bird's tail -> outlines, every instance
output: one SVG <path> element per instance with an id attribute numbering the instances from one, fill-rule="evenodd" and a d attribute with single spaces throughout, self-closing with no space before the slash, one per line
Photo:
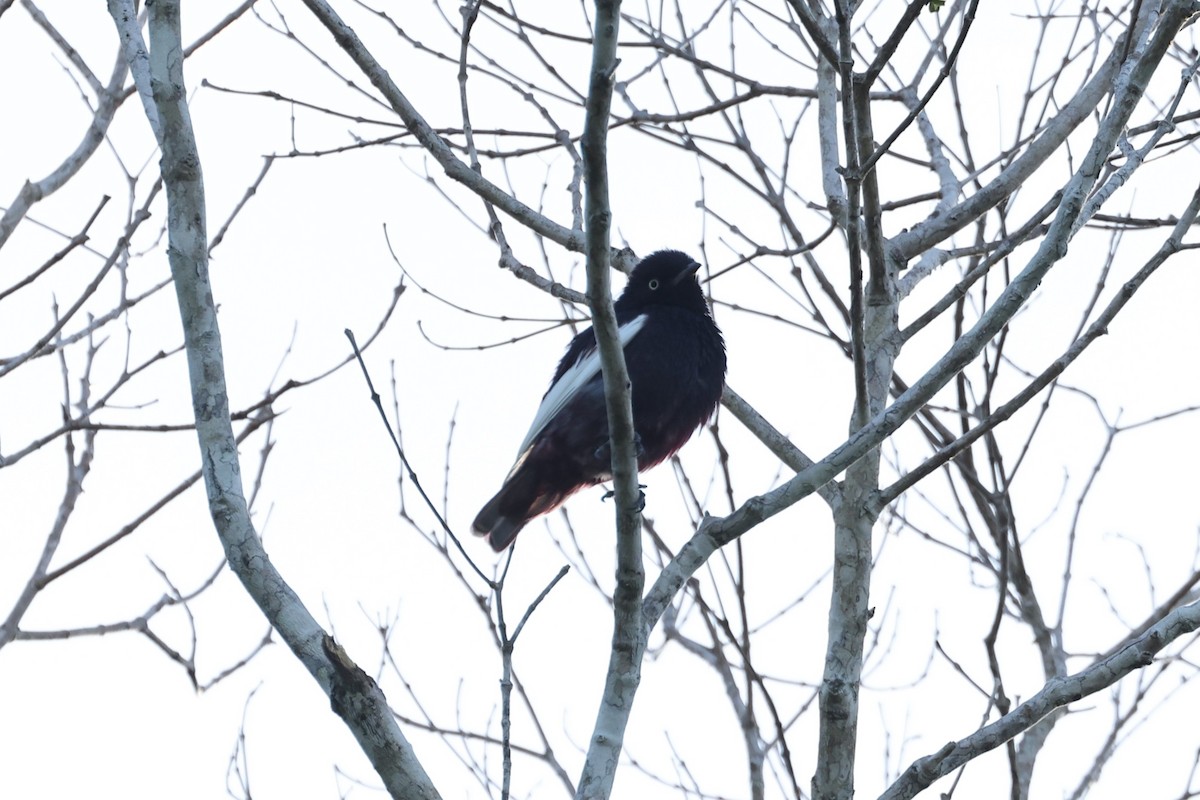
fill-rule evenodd
<path id="1" fill-rule="evenodd" d="M 548 486 L 526 465 L 522 465 L 509 477 L 496 495 L 486 503 L 473 522 L 472 529 L 476 535 L 487 537 L 489 544 L 497 553 L 507 548 L 526 524 L 534 518 L 553 510 L 563 503 L 578 486 L 566 491 Z"/>
<path id="2" fill-rule="evenodd" d="M 506 486 L 484 506 L 475 519 L 472 526 L 473 532 L 477 535 L 487 537 L 489 543 L 496 552 L 501 552 L 509 546 L 529 519 L 509 517 L 501 512 L 501 507 L 504 502 Z"/>

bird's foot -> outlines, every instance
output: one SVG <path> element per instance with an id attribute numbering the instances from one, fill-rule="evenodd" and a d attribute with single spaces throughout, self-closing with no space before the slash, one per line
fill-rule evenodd
<path id="1" fill-rule="evenodd" d="M 639 498 L 637 504 L 637 509 L 639 512 L 645 508 L 645 493 L 641 490 L 647 487 L 643 484 L 638 484 L 639 492 Z M 609 500 L 615 496 L 615 490 L 609 490 L 606 491 L 602 498 L 602 502 Z"/>

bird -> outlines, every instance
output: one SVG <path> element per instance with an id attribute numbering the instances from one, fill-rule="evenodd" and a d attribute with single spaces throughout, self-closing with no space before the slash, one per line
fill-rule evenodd
<path id="1" fill-rule="evenodd" d="M 722 394 L 727 364 L 725 344 L 696 277 L 701 264 L 677 250 L 659 250 L 638 262 L 614 308 L 631 386 L 633 419 L 639 470 L 644 471 L 674 455 L 713 414 Z M 605 397 L 595 336 L 590 326 L 574 337 L 562 357 L 509 472 L 497 494 L 483 506 L 471 526 L 476 535 L 485 536 L 497 554 L 506 549 L 529 521 L 558 507 L 576 491 L 611 479 L 611 456 Z"/>

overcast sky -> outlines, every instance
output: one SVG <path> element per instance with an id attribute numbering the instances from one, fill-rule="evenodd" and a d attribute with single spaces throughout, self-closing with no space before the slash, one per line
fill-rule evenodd
<path id="1" fill-rule="evenodd" d="M 395 388 L 406 453 L 453 528 L 463 531 L 503 477 L 570 334 L 561 304 L 499 270 L 480 205 L 415 149 L 380 147 L 278 159 L 211 257 L 233 409 L 253 405 L 268 387 L 316 376 L 349 356 L 346 327 L 364 340 L 384 316 L 403 277 L 408 287 L 366 361 L 388 404 Z M 220 797 L 244 719 L 252 787 L 257 798 L 362 796 L 379 782 L 315 683 L 279 643 L 229 678 L 197 696 L 183 670 L 137 633 L 9 645 L 0 656 L 0 796 L 23 797 Z M 313 612 L 369 673 L 382 668 L 390 701 L 401 713 L 495 733 L 499 660 L 479 608 L 441 557 L 398 515 L 398 462 L 355 365 L 284 398 L 254 515 L 272 558 Z M 1200 403 L 1195 361 L 1200 275 L 1189 252 L 1164 268 L 1099 344 L 1072 368 L 1056 404 L 1021 476 L 1020 508 L 1031 574 L 1051 587 L 1061 578 L 1074 502 L 1106 444 L 1108 422 L 1134 423 Z M 986 705 L 946 658 L 934 656 L 935 638 L 970 675 L 987 675 L 978 630 L 995 603 L 957 556 L 881 524 L 875 601 L 883 634 L 865 679 L 859 794 L 872 797 L 911 760 L 975 729 Z M 1069 597 L 1074 653 L 1102 652 L 1193 571 L 1196 552 L 1197 421 L 1186 415 L 1119 436 L 1081 516 L 1076 590 Z M 391 112 L 352 90 L 299 47 L 248 13 L 186 63 L 205 179 L 210 234 L 223 226 L 271 155 L 310 154 L 396 131 L 245 93 L 271 90 L 395 124 Z M 158 159 L 140 104 L 133 97 L 120 108 L 106 143 L 67 189 L 39 203 L 0 254 L 0 290 L 12 285 L 66 244 L 108 194 L 88 244 L 0 313 L 0 358 L 24 351 L 91 278 L 153 181 Z M 844 440 L 852 401 L 851 366 L 826 340 L 769 316 L 799 317 L 775 275 L 744 269 L 712 282 L 714 298 L 762 313 L 715 309 L 730 351 L 729 384 L 815 459 Z M 200 491 L 190 490 L 126 540 L 40 594 L 21 625 L 27 631 L 77 628 L 135 618 L 167 591 L 163 576 L 187 593 L 220 568 L 222 555 Z M 829 509 L 812 497 L 755 530 L 744 555 L 757 584 L 749 615 L 762 629 L 760 658 L 789 665 L 784 697 L 797 706 L 821 674 L 831 555 Z M 76 69 L 19 4 L 0 15 L 0 204 L 8 204 L 26 180 L 44 178 L 78 143 L 90 119 Z M 773 229 L 716 173 L 699 182 L 694 157 L 630 134 L 613 136 L 614 241 L 641 253 L 672 246 L 705 258 L 713 272 L 732 260 L 728 233 L 696 207 L 700 192 L 742 225 Z M 648 659 L 628 751 L 653 774 L 675 782 L 681 758 L 709 793 L 746 796 L 741 735 L 715 676 L 675 646 Z M 607 660 L 611 623 L 607 601 L 577 567 L 532 617 L 517 650 L 517 668 L 572 775 L 582 761 Z M 127 524 L 197 467 L 193 433 L 105 433 L 54 565 L 66 564 Z M 0 606 L 6 615 L 37 558 L 63 498 L 64 447 L 57 441 L 0 476 Z M 1093 234 L 1018 318 L 1000 391 L 1008 395 L 1065 348 L 1104 262 L 1108 234 Z M 254 650 L 268 626 L 226 570 L 185 615 L 176 608 L 155 619 L 155 634 L 186 654 L 193 646 L 201 685 Z M 966 94 L 981 151 L 1012 139 L 1009 103 L 1026 79 L 1006 66 L 1031 48 L 1028 29 L 984 3 L 963 73 L 980 81 Z M 1193 727 L 1197 698 L 1188 686 L 1161 708 L 1154 733 L 1133 737 L 1094 796 L 1147 795 L 1145 758 L 1162 764 L 1163 793 L 1180 791 L 1195 744 L 1162 738 L 1172 724 Z M 0 453 L 8 455 L 60 424 L 64 389 L 59 362 L 43 357 L 0 381 Z M 97 384 L 181 341 L 177 310 L 169 285 L 109 327 L 93 367 Z M 400 85 L 437 126 L 457 122 L 455 67 L 415 53 L 377 22 L 364 33 Z M 185 363 L 176 355 L 131 384 L 104 419 L 110 424 L 177 425 L 190 421 Z M 49 2 L 40 6 L 102 83 L 110 79 L 117 48 L 112 24 L 100 4 Z M 518 617 L 564 562 L 562 518 L 523 532 L 505 604 Z M 1149 217 L 1178 213 L 1193 190 L 1195 154 L 1148 168 L 1112 209 Z M 1075 785 L 1113 711 L 1099 700 L 1057 730 L 1044 757 Z M 731 415 L 720 415 L 722 441 L 736 455 L 733 485 L 739 503 L 788 477 Z M 600 489 L 582 493 L 566 507 L 601 588 L 612 582 L 611 523 Z M 690 536 L 689 504 L 670 465 L 644 476 L 650 517 L 673 548 Z M 541 196 L 565 225 L 567 158 L 550 151 L 508 177 L 531 205 Z M 167 278 L 161 196 L 133 243 L 128 288 L 135 295 Z M 699 499 L 713 513 L 728 512 L 711 435 L 701 434 L 680 454 Z M 416 750 L 447 798 L 482 796 L 450 747 L 416 732 Z M 366 86 L 300 4 L 278 7 L 300 38 Z M 429 4 L 390 9 L 414 38 L 448 48 L 446 24 Z M 1103 293 L 1107 299 L 1166 234 L 1128 233 Z M 897 371 L 912 381 L 950 344 L 947 321 L 906 349 Z M 1007 767 L 999 753 L 966 773 L 965 796 L 987 796 Z M 936 475 L 904 507 L 936 527 L 945 488 Z M 191 41 L 234 5 L 185 3 L 185 41 Z M 546 252 L 556 280 L 583 289 L 581 257 L 551 246 Z M 926 454 L 909 428 L 885 454 L 894 476 Z M 545 769 L 525 763 L 520 789 L 535 797 L 561 796 L 562 787 Z M 678 796 L 630 767 L 618 779 L 619 796 Z M 806 783 L 816 740 L 815 714 L 789 741 Z M 381 665 L 379 625 L 393 625 L 396 662 L 422 705 Z M 1026 696 L 1041 687 L 1040 666 L 1031 655 L 1012 668 L 1010 690 Z M 474 100 L 487 120 L 517 105 L 510 94 L 484 82 Z M 913 317 L 957 279 L 956 273 L 928 281 L 905 308 Z M 265 443 L 261 432 L 242 445 L 243 475 L 252 483 Z M 435 522 L 407 487 L 404 508 L 426 530 Z M 110 309 L 120 285 L 110 280 L 87 309 Z M 463 544 L 486 569 L 499 561 L 469 535 Z M 540 250 L 518 232 L 519 257 L 542 268 Z M 1066 179 L 1065 172 L 1029 181 L 1031 195 Z M 72 354 L 70 392 L 78 399 L 82 357 Z M 517 740 L 535 744 L 527 716 L 520 716 Z M 1013 422 L 1019 432 L 1032 426 L 1036 403 Z M 798 179 L 816 179 L 816 160 L 796 167 Z M 812 597 L 773 621 L 808 586 Z M 772 56 L 743 47 L 743 65 Z M 584 86 L 585 59 L 565 81 Z M 1017 627 L 1005 629 L 1014 647 L 1027 647 Z M 721 584 L 723 564 L 704 577 Z"/>

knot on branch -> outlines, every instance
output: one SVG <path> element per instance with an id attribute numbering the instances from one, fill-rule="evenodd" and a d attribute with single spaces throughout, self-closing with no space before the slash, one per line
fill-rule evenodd
<path id="1" fill-rule="evenodd" d="M 827 679 L 821 688 L 822 704 L 825 715 L 829 718 L 839 720 L 846 720 L 850 718 L 853 705 L 852 700 L 852 693 L 847 682 L 839 678 Z"/>
<path id="2" fill-rule="evenodd" d="M 333 712 L 343 718 L 356 718 L 366 720 L 375 718 L 370 708 L 379 690 L 373 679 L 357 666 L 340 645 L 329 634 L 322 637 L 322 648 L 334 673 L 330 682 L 329 695 Z"/>

